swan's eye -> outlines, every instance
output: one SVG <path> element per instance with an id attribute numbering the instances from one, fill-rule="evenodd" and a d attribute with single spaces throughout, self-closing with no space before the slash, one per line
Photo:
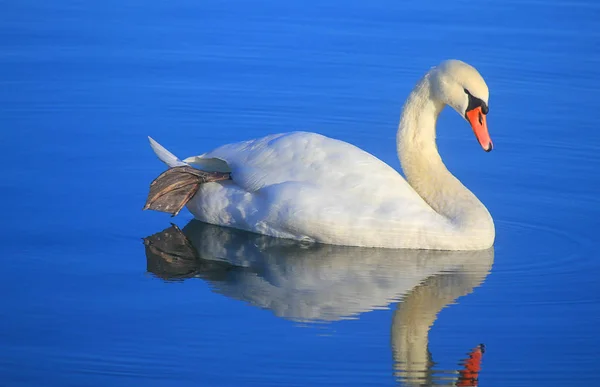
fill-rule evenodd
<path id="1" fill-rule="evenodd" d="M 486 103 L 482 100 L 474 96 L 465 88 L 464 87 L 464 91 L 468 96 L 468 106 L 466 112 L 470 111 L 478 107 L 481 107 L 481 110 L 483 114 L 487 115 L 489 109 Z"/>

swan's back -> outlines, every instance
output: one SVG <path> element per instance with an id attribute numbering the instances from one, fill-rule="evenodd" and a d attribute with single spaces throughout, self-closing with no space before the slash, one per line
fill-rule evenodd
<path id="1" fill-rule="evenodd" d="M 202 156 L 204 158 L 216 158 L 224 160 L 230 166 L 235 182 L 249 191 L 254 191 L 270 185 L 294 181 L 306 183 L 316 187 L 341 191 L 353 191 L 367 188 L 372 191 L 380 185 L 391 185 L 400 190 L 400 194 L 415 193 L 402 177 L 392 168 L 372 155 L 348 143 L 314 133 L 301 132 L 284 133 L 222 146 Z"/>
<path id="2" fill-rule="evenodd" d="M 403 240 L 398 247 L 411 247 L 410 233 L 429 228 L 436 234 L 435 225 L 439 225 L 440 218 L 420 197 L 397 171 L 370 154 L 350 144 L 314 133 L 294 132 L 273 135 L 258 139 L 225 145 L 203 155 L 185 160 L 204 169 L 217 159 L 226 163 L 233 177 L 231 182 L 204 184 L 188 207 L 196 217 L 209 223 L 240 228 L 278 237 L 314 240 L 325 243 L 348 244 L 394 247 L 391 239 Z M 421 243 L 415 239 L 412 243 Z"/>

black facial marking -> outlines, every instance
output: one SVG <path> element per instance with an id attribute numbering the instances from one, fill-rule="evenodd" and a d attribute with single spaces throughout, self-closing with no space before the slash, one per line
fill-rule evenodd
<path id="1" fill-rule="evenodd" d="M 482 100 L 476 97 L 474 97 L 465 87 L 464 91 L 468 96 L 469 100 L 468 102 L 468 106 L 465 113 L 470 111 L 478 107 L 481 107 L 481 110 L 483 114 L 487 115 L 489 111 L 489 108 L 486 103 Z M 480 118 L 479 117 L 481 123 L 481 116 Z"/>

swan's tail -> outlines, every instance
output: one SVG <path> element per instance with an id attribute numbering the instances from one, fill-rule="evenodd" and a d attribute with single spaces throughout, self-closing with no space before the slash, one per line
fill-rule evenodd
<path id="1" fill-rule="evenodd" d="M 182 161 L 157 142 L 152 138 L 148 137 L 151 146 L 157 157 L 171 168 L 181 166 L 187 166 L 188 164 Z"/>

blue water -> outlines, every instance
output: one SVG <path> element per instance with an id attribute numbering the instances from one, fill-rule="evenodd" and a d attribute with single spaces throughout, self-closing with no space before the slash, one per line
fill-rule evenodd
<path id="1" fill-rule="evenodd" d="M 486 347 L 478 379 L 481 386 L 549 386 L 596 385 L 600 352 L 600 262 L 595 244 L 599 221 L 600 132 L 596 130 L 600 84 L 600 4 L 596 1 L 425 1 L 415 4 L 397 1 L 218 2 L 214 1 L 111 1 L 97 2 L 20 0 L 0 3 L 0 141 L 2 153 L 0 196 L 4 205 L 0 225 L 0 386 L 240 386 L 428 385 L 452 383 L 469 351 L 482 342 Z M 289 130 L 310 130 L 352 142 L 398 169 L 394 137 L 402 103 L 419 77 L 430 67 L 447 58 L 458 58 L 478 67 L 491 89 L 489 123 L 496 150 L 482 153 L 465 121 L 448 108 L 439 119 L 438 146 L 447 166 L 487 205 L 497 225 L 495 249 L 473 255 L 427 254 L 326 247 L 308 248 L 197 225 L 186 210 L 173 220 L 166 214 L 141 211 L 150 182 L 163 168 L 149 149 L 146 136 L 151 135 L 181 156 L 196 155 L 224 143 Z M 169 228 L 174 220 L 183 234 L 171 233 L 181 257 L 160 256 L 141 240 Z M 431 363 L 420 362 L 430 351 Z"/>

